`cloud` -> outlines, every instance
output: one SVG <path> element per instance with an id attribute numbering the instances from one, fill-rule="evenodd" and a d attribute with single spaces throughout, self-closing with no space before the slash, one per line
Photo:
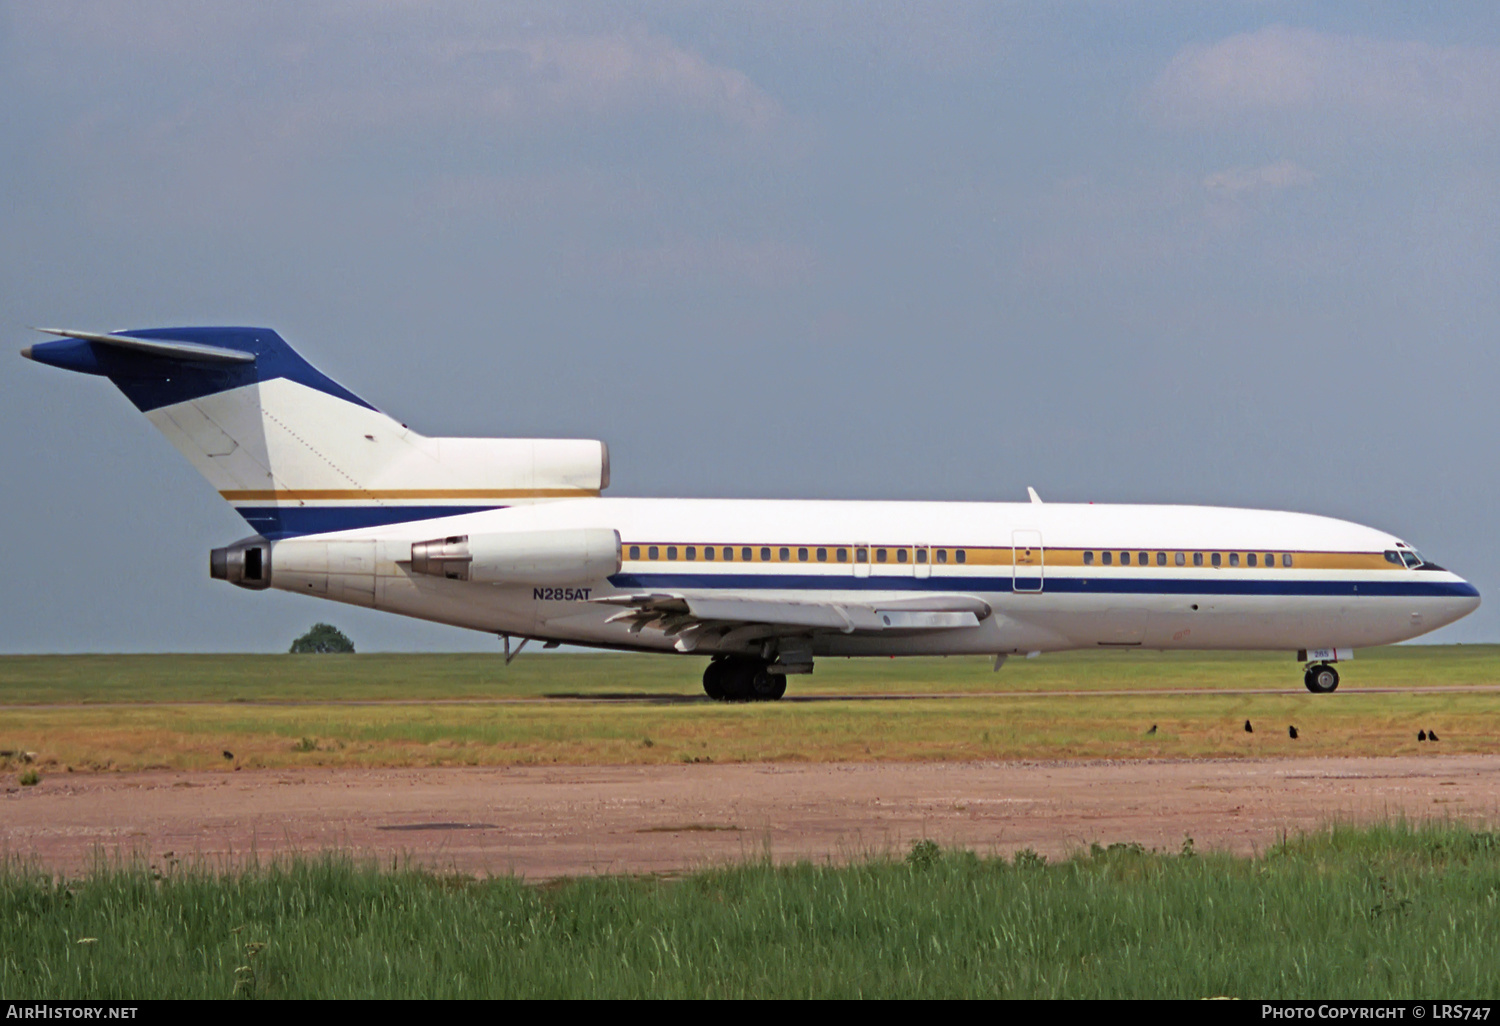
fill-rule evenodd
<path id="1" fill-rule="evenodd" d="M 1202 182 L 1203 187 L 1213 196 L 1232 199 L 1277 192 L 1311 183 L 1316 180 L 1316 175 L 1290 160 L 1282 160 L 1274 163 L 1255 168 L 1233 167 L 1207 175 Z"/>
<path id="2" fill-rule="evenodd" d="M 660 106 L 712 117 L 725 123 L 752 129 L 768 128 L 778 117 L 780 107 L 741 72 L 714 64 L 660 36 L 639 32 L 617 35 L 548 35 L 495 40 L 447 39 L 431 48 L 432 65 L 446 74 L 445 101 L 503 120 L 524 119 L 570 114 L 602 117 Z"/>
<path id="3" fill-rule="evenodd" d="M 1165 122 L 1181 127 L 1209 127 L 1258 119 L 1282 125 L 1310 118 L 1322 125 L 1343 123 L 1366 128 L 1406 130 L 1455 127 L 1489 136 L 1500 126 L 1500 48 L 1476 46 L 1436 46 L 1428 43 L 1332 34 L 1275 24 L 1257 31 L 1183 49 L 1171 61 L 1149 90 L 1148 104 Z"/>
<path id="4" fill-rule="evenodd" d="M 429 12 L 421 4 L 267 5 L 259 18 L 217 5 L 79 5 L 59 2 L 15 8 L 13 32 L 0 45 L 0 85 L 9 85 L 29 142 L 23 149 L 49 177 L 48 194 L 67 194 L 97 230 L 247 234 L 319 224 L 325 234 L 435 214 L 443 224 L 552 224 L 612 247 L 638 241 L 654 218 L 689 236 L 726 231 L 718 203 L 683 204 L 684 192 L 745 178 L 744 169 L 796 158 L 797 127 L 778 102 L 742 71 L 660 31 L 607 18 L 571 22 L 495 5 Z"/>
<path id="5" fill-rule="evenodd" d="M 61 3 L 18 7 L 9 57 L 17 84 L 45 96 L 73 88 L 120 98 L 120 115 L 193 127 L 195 110 L 222 127 L 226 113 L 251 130 L 267 128 L 280 138 L 375 126 L 557 126 L 664 114 L 704 118 L 736 131 L 761 131 L 778 123 L 781 106 L 745 74 L 639 25 L 570 26 L 551 20 L 539 25 L 522 9 L 507 17 L 504 9 L 423 18 L 421 5 L 270 6 L 260 18 L 232 7 L 163 4 L 84 6 Z"/>

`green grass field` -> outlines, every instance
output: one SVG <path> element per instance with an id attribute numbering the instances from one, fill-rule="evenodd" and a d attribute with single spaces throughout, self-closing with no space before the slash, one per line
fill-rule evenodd
<path id="1" fill-rule="evenodd" d="M 551 695 L 701 696 L 702 658 L 633 654 L 527 654 L 507 666 L 497 654 L 380 654 L 345 656 L 239 655 L 144 655 L 0 656 L 0 704 L 184 702 L 314 702 L 332 699 L 372 701 L 539 698 Z M 987 657 L 819 660 L 815 675 L 791 678 L 789 695 L 879 694 L 883 692 L 1000 694 L 1025 691 L 1167 688 L 1302 690 L 1300 667 L 1289 654 L 1109 652 L 1082 652 L 1011 659 L 995 674 Z M 1500 645 L 1465 646 L 1405 646 L 1361 651 L 1355 661 L 1340 666 L 1346 688 L 1500 685 Z"/>
<path id="2" fill-rule="evenodd" d="M 1255 859 L 1154 852 L 1119 845 L 1046 866 L 1022 855 L 1010 862 L 915 847 L 909 857 L 847 866 L 749 864 L 676 879 L 587 878 L 536 888 L 505 878 L 481 881 L 357 865 L 336 859 L 302 861 L 231 874 L 185 868 L 102 867 L 84 879 L 66 882 L 13 865 L 0 869 L 0 993 L 11 999 L 290 997 L 334 998 L 685 997 L 1395 998 L 1496 999 L 1500 992 L 1493 954 L 1500 945 L 1500 837 L 1459 826 L 1397 825 L 1339 829 L 1278 845 Z"/>
<path id="3" fill-rule="evenodd" d="M 722 705 L 701 699 L 701 660 L 635 655 L 525 655 L 506 668 L 498 657 L 463 655 L 256 656 L 69 656 L 0 658 L 0 751 L 32 752 L 42 773 L 163 768 L 652 763 L 695 761 L 1214 757 L 1492 752 L 1500 750 L 1500 691 L 1451 692 L 1434 687 L 1500 685 L 1500 646 L 1454 646 L 1389 649 L 1366 653 L 1344 667 L 1345 691 L 1316 697 L 1302 690 L 1298 665 L 1290 659 L 1231 654 L 1078 653 L 1012 661 L 996 674 L 980 659 L 824 660 L 812 677 L 792 678 L 790 696 L 942 695 L 910 701 L 833 701 Z M 1417 729 L 1437 729 L 1443 747 L 1417 744 Z M 1412 693 L 1356 693 L 1360 687 L 1411 687 Z M 1259 726 L 1253 735 L 1242 732 L 1246 718 Z"/>

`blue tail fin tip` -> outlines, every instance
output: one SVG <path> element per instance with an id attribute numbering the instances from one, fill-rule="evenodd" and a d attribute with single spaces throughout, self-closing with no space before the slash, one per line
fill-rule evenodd
<path id="1" fill-rule="evenodd" d="M 31 360 L 79 372 L 106 375 L 142 412 L 271 379 L 285 378 L 372 410 L 373 406 L 314 368 L 272 329 L 255 327 L 203 326 L 193 327 L 135 329 L 101 334 L 69 331 L 61 341 L 34 344 L 22 352 Z M 110 343 L 109 339 L 165 342 L 164 346 L 141 349 Z"/>

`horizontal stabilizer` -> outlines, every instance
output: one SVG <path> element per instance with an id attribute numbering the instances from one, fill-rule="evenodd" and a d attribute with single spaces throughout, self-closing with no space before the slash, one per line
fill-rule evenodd
<path id="1" fill-rule="evenodd" d="M 43 333 L 116 347 L 162 358 L 196 362 L 225 363 L 246 363 L 255 361 L 255 354 L 240 350 L 189 342 L 141 338 L 105 333 L 97 333 L 48 328 L 37 328 Z M 36 358 L 29 350 L 24 353 L 30 358 Z"/>

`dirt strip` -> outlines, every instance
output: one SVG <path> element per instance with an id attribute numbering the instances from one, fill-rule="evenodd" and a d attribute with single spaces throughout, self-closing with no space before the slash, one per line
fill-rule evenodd
<path id="1" fill-rule="evenodd" d="M 928 838 L 988 854 L 1030 847 L 1055 858 L 1094 842 L 1130 841 L 1174 851 L 1191 835 L 1198 848 L 1250 853 L 1272 844 L 1281 833 L 1310 829 L 1333 819 L 1362 820 L 1382 817 L 1500 819 L 1500 756 L 1435 756 L 1404 758 L 1014 763 L 733 764 L 728 765 L 200 772 L 55 775 L 24 789 L 9 781 L 0 797 L 0 851 L 71 875 L 101 854 L 235 864 L 247 857 L 330 849 L 472 874 L 514 873 L 533 879 L 596 873 L 676 872 L 770 853 L 775 860 L 845 860 L 875 853 L 903 853 L 915 839 Z"/>

